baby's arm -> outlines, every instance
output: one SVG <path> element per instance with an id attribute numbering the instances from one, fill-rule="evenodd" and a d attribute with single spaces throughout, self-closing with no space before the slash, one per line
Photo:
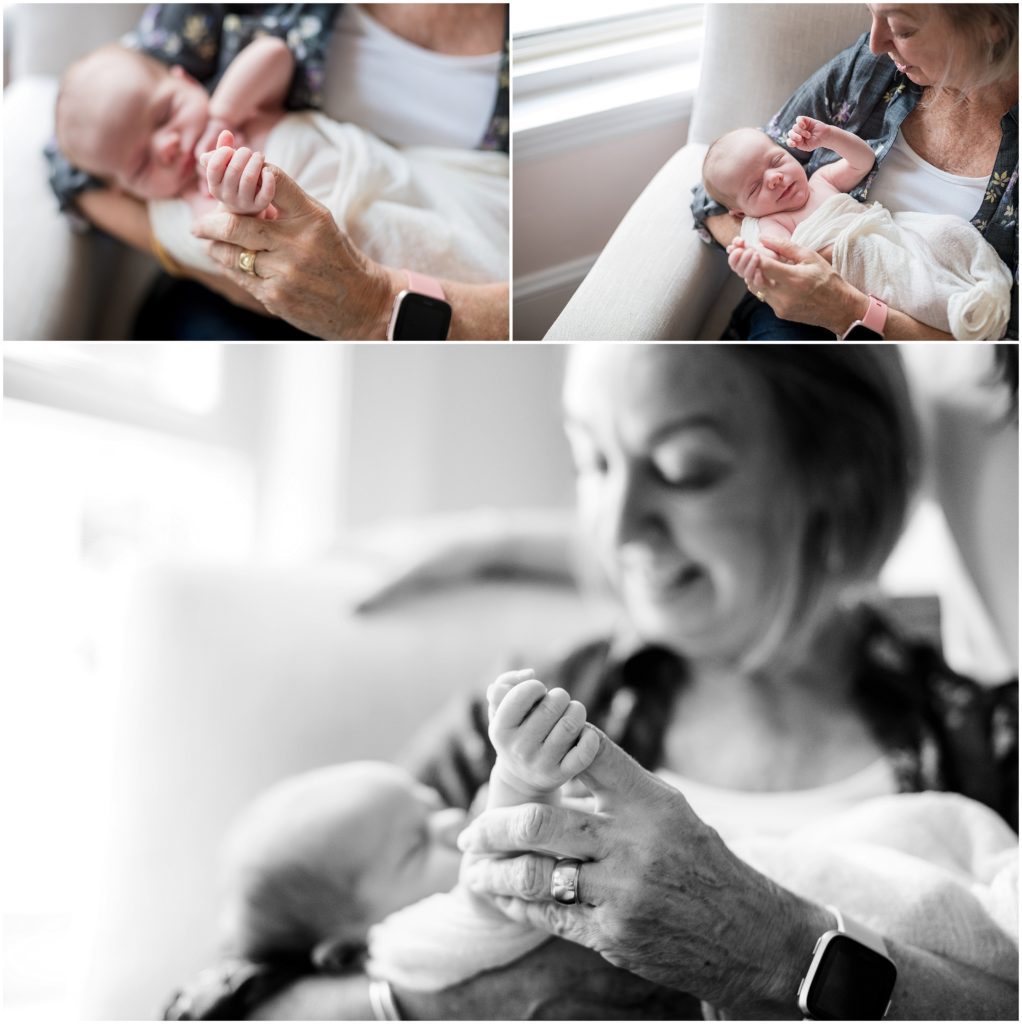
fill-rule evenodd
<path id="1" fill-rule="evenodd" d="M 502 674 L 487 692 L 490 718 L 489 736 L 498 754 L 491 776 L 487 808 L 513 805 L 525 802 L 556 803 L 560 786 L 589 766 L 597 753 L 599 742 L 597 734 L 586 726 L 585 707 L 560 688 L 550 690 L 528 670 Z"/>
<path id="2" fill-rule="evenodd" d="M 824 166 L 814 173 L 813 178 L 819 177 L 828 182 L 840 192 L 849 192 L 871 171 L 875 161 L 875 154 L 869 145 L 861 138 L 834 125 L 829 125 L 808 116 L 799 116 L 788 134 L 788 146 L 810 153 L 821 146 L 836 152 L 842 159 Z"/>
<path id="3" fill-rule="evenodd" d="M 222 129 L 237 129 L 261 112 L 282 109 L 295 69 L 294 57 L 286 43 L 278 37 L 266 36 L 257 39 L 245 47 L 229 65 L 210 98 L 209 107 L 210 123 L 196 147 L 195 156 L 212 149 L 217 136 Z"/>

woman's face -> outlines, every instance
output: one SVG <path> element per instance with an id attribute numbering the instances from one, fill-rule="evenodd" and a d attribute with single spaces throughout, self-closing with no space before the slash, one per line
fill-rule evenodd
<path id="1" fill-rule="evenodd" d="M 733 357 L 707 346 L 610 346 L 593 344 L 574 350 L 565 383 L 566 429 L 576 468 L 579 506 L 583 527 L 642 639 L 667 645 L 693 659 L 732 660 L 746 654 L 762 636 L 768 622 L 785 552 L 794 541 L 785 499 L 789 477 L 778 441 L 776 414 L 765 384 Z"/>
<path id="2" fill-rule="evenodd" d="M 930 4 L 904 5 L 868 4 L 872 19 L 870 50 L 877 55 L 887 54 L 910 80 L 921 86 L 931 86 L 945 81 L 952 57 L 951 30 L 945 19 Z"/>

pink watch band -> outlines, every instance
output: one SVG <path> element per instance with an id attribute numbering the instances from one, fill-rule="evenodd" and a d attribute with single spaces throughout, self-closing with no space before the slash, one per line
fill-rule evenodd
<path id="1" fill-rule="evenodd" d="M 888 312 L 888 305 L 884 302 L 871 294 L 868 297 L 868 304 L 867 309 L 861 319 L 854 321 L 840 337 L 843 341 L 857 326 L 862 326 L 871 331 L 884 337 Z"/>
<path id="2" fill-rule="evenodd" d="M 431 277 L 408 270 L 405 270 L 408 280 L 410 291 L 446 302 L 446 297 L 440 284 L 437 280 Z"/>

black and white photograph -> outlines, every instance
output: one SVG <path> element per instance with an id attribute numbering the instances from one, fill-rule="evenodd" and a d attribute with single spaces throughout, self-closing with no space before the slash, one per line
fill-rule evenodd
<path id="1" fill-rule="evenodd" d="M 1017 350 L 1011 345 L 141 346 L 7 343 L 4 405 L 5 755 L 5 1011 L 14 1019 L 697 1019 L 718 1014 L 741 1019 L 1014 1019 L 1017 1012 L 1017 754 L 1018 516 Z"/>

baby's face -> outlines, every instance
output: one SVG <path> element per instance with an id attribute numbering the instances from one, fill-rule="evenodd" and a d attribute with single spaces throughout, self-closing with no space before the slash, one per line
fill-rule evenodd
<path id="1" fill-rule="evenodd" d="M 131 59 L 113 61 L 107 70 L 100 69 L 93 78 L 92 121 L 79 126 L 77 151 L 85 168 L 143 200 L 175 197 L 196 180 L 195 148 L 208 122 L 208 97 L 203 87 L 177 66 L 166 73 L 154 73 L 139 60 Z"/>
<path id="2" fill-rule="evenodd" d="M 367 838 L 375 848 L 375 854 L 369 859 L 359 887 L 359 893 L 372 921 L 378 921 L 392 912 L 435 893 L 449 890 L 457 883 L 462 854 L 455 845 L 456 834 L 465 826 L 466 813 L 459 809 L 444 808 L 436 791 L 415 783 L 404 789 L 391 789 L 376 798 L 376 808 L 380 829 L 376 836 Z"/>
<path id="3" fill-rule="evenodd" d="M 735 197 L 735 206 L 731 212 L 757 218 L 801 209 L 809 199 L 809 187 L 807 175 L 800 162 L 758 130 L 737 132 L 727 143 L 717 175 L 719 189 L 725 194 Z"/>

